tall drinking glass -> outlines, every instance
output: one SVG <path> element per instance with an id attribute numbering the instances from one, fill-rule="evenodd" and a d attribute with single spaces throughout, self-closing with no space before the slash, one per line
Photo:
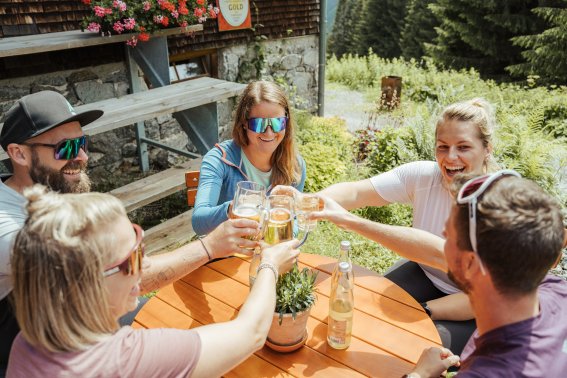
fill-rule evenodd
<path id="1" fill-rule="evenodd" d="M 297 196 L 295 203 L 295 208 L 298 225 L 298 229 L 306 231 L 314 231 L 317 225 L 317 220 L 308 220 L 307 217 L 310 213 L 315 212 L 319 210 L 319 197 L 313 194 L 302 194 L 301 196 Z"/>
<path id="2" fill-rule="evenodd" d="M 285 195 L 270 195 L 268 198 L 268 205 L 269 213 L 268 222 L 265 228 L 264 235 L 264 241 L 271 245 L 277 244 L 284 241 L 291 240 L 293 237 L 293 217 L 294 201 L 293 197 Z"/>
<path id="3" fill-rule="evenodd" d="M 253 220 L 259 223 L 261 229 L 264 222 L 264 206 L 266 195 L 266 189 L 264 185 L 249 181 L 242 181 L 237 183 L 237 189 L 233 200 L 231 213 L 230 216 L 233 219 L 243 218 Z M 258 232 L 258 234 L 247 238 L 251 240 L 258 240 L 261 236 L 261 232 Z"/>

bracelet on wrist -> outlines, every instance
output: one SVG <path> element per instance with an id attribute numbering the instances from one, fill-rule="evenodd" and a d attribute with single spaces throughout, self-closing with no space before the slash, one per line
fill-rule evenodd
<path id="1" fill-rule="evenodd" d="M 198 239 L 201 243 L 208 257 L 209 262 L 212 258 L 202 238 L 204 237 L 200 236 L 199 235 Z"/>
<path id="2" fill-rule="evenodd" d="M 277 268 L 273 265 L 274 264 L 264 262 L 259 265 L 257 269 L 257 275 L 262 269 L 266 268 L 269 269 L 274 273 L 275 281 L 277 282 L 279 275 Z"/>

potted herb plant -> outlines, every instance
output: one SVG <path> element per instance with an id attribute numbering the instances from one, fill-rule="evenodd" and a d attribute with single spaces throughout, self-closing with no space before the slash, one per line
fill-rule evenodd
<path id="1" fill-rule="evenodd" d="M 310 311 L 316 299 L 314 287 L 317 273 L 308 268 L 301 269 L 300 271 L 296 263 L 291 270 L 279 277 L 276 287 L 276 307 L 266 344 L 271 348 L 277 351 L 288 352 L 298 349 L 303 345 L 307 337 L 307 331 L 306 326 Z"/>

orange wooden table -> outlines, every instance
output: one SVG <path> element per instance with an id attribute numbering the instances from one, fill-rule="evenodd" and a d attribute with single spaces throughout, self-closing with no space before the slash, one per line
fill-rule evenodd
<path id="1" fill-rule="evenodd" d="M 305 346 L 293 353 L 281 354 L 264 347 L 228 373 L 225 377 L 283 377 L 287 376 L 348 377 L 370 376 L 375 377 L 400 377 L 411 370 L 425 347 L 440 345 L 440 339 L 433 323 L 416 301 L 400 288 L 387 279 L 369 270 L 355 265 L 355 307 L 351 346 L 346 350 L 340 351 L 330 348 L 326 341 L 330 275 L 336 263 L 335 259 L 323 256 L 301 253 L 299 258 L 300 266 L 308 266 L 319 271 L 316 286 L 318 291 L 316 303 L 312 310 L 308 324 L 309 335 Z M 215 262 L 202 267 L 176 282 L 159 290 L 158 294 L 146 303 L 137 316 L 133 326 L 139 328 L 154 328 L 165 327 L 185 329 L 216 322 L 223 322 L 234 318 L 249 292 L 248 281 L 249 262 L 244 259 L 234 257 Z"/>

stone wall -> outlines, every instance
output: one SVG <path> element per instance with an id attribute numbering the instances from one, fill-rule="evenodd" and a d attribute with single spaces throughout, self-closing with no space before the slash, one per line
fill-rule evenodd
<path id="1" fill-rule="evenodd" d="M 278 40 L 264 41 L 259 45 L 239 45 L 219 50 L 219 78 L 231 81 L 248 82 L 259 77 L 266 79 L 272 78 L 283 85 L 296 107 L 315 111 L 317 102 L 317 82 L 318 40 L 316 35 Z M 124 63 L 111 63 L 103 65 L 14 79 L 0 80 L 0 112 L 5 113 L 17 99 L 27 94 L 47 89 L 54 90 L 64 95 L 72 105 L 90 103 L 127 94 L 129 87 L 126 74 L 126 69 Z M 92 136 L 89 141 L 89 170 L 95 181 L 106 179 L 119 171 L 138 170 L 134 125 Z M 197 152 L 173 117 L 169 115 L 145 121 L 147 136 L 168 145 Z M 220 140 L 228 139 L 231 135 L 233 112 L 237 99 L 231 99 L 217 104 Z M 164 169 L 179 160 L 177 155 L 158 148 L 148 147 L 151 167 L 158 169 Z M 258 49 L 265 58 L 258 57 Z M 0 171 L 6 171 L 6 167 L 0 167 Z M 261 68 L 259 75 L 257 67 Z"/>
<path id="2" fill-rule="evenodd" d="M 260 43 L 243 44 L 221 49 L 219 53 L 219 76 L 228 81 L 248 82 L 259 78 L 275 80 L 285 87 L 289 97 L 295 107 L 313 112 L 317 111 L 318 75 L 318 35 L 310 35 L 309 36 L 297 37 L 264 41 Z"/>

